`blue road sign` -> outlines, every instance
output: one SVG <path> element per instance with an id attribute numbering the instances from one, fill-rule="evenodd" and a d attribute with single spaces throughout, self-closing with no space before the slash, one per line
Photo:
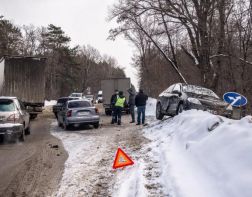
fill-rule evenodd
<path id="1" fill-rule="evenodd" d="M 239 107 L 243 106 L 247 104 L 247 98 L 240 94 L 235 92 L 228 92 L 224 94 L 223 97 L 224 101 L 235 107 Z"/>

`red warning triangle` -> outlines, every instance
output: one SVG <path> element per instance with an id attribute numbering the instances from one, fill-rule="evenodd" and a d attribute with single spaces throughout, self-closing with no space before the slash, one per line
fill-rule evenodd
<path id="1" fill-rule="evenodd" d="M 114 169 L 123 167 L 131 165 L 135 164 L 134 163 L 131 159 L 122 149 L 118 148 L 114 162 L 113 167 Z"/>

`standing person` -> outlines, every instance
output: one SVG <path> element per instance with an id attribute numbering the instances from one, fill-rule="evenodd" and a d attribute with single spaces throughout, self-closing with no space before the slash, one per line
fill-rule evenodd
<path id="1" fill-rule="evenodd" d="M 126 100 L 125 96 L 124 96 L 122 91 L 119 92 L 119 97 L 118 97 L 116 102 L 115 105 L 115 115 L 118 125 L 121 125 L 121 118 L 122 110 L 125 106 L 126 104 Z"/>
<path id="2" fill-rule="evenodd" d="M 112 113 L 112 117 L 111 124 L 113 124 L 118 121 L 117 120 L 116 118 L 117 118 L 115 115 L 115 106 L 118 96 L 119 93 L 118 90 L 115 90 L 115 92 L 111 97 L 110 106 L 111 104 Z"/>
<path id="3" fill-rule="evenodd" d="M 145 124 L 145 114 L 146 102 L 148 98 L 149 97 L 145 94 L 144 93 L 142 89 L 140 89 L 138 94 L 136 95 L 135 100 L 135 104 L 137 108 L 137 125 L 140 125 L 141 123 L 141 114 L 142 116 L 142 124 Z"/>
<path id="4" fill-rule="evenodd" d="M 130 123 L 135 123 L 135 93 L 133 89 L 131 87 L 129 90 L 128 88 L 129 98 L 128 103 L 129 107 L 132 120 Z"/>

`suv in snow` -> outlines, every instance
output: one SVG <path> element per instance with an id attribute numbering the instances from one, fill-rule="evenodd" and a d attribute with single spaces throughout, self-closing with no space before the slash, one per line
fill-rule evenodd
<path id="1" fill-rule="evenodd" d="M 24 141 L 26 135 L 30 134 L 30 116 L 25 107 L 23 103 L 15 97 L 0 97 L 0 136 L 2 139 L 6 139 L 7 141 L 11 141 L 18 138 L 20 141 Z"/>
<path id="2" fill-rule="evenodd" d="M 184 110 L 197 109 L 210 111 L 212 113 L 222 115 L 227 117 L 231 117 L 232 113 L 232 109 L 230 110 L 227 109 L 228 104 L 222 100 L 211 90 L 203 87 L 192 85 L 178 83 L 172 85 L 167 89 L 160 94 L 157 101 L 156 110 L 156 118 L 160 120 L 166 115 L 172 116 L 176 115 Z"/>

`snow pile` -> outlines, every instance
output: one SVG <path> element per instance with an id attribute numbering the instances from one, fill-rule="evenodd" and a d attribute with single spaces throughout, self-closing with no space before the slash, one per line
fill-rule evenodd
<path id="1" fill-rule="evenodd" d="M 156 110 L 156 99 L 152 98 L 149 97 L 147 101 L 146 108 L 146 113 L 145 111 L 146 116 L 155 116 Z"/>
<path id="2" fill-rule="evenodd" d="M 57 104 L 57 101 L 55 100 L 50 100 L 52 101 L 45 100 L 44 105 L 44 107 L 50 107 Z"/>
<path id="3" fill-rule="evenodd" d="M 248 116 L 238 121 L 231 120 L 208 113 L 203 111 L 191 110 L 174 117 L 161 122 L 155 122 L 148 128 L 144 130 L 147 137 L 153 141 L 148 146 L 151 152 L 147 154 L 154 156 L 153 159 L 158 160 L 158 164 L 161 169 L 162 173 L 158 180 L 162 186 L 168 190 L 172 196 L 195 197 L 248 197 L 252 197 L 252 156 L 252 117 Z"/>

